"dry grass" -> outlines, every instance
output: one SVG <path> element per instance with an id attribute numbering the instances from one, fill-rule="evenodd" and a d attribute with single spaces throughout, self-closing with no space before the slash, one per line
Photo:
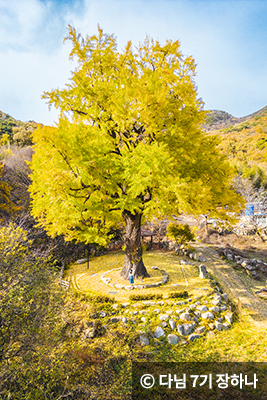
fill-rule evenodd
<path id="1" fill-rule="evenodd" d="M 193 265 L 180 265 L 179 261 L 185 258 L 176 255 L 170 252 L 153 251 L 149 251 L 144 254 L 143 259 L 151 278 L 144 278 L 143 282 L 137 279 L 134 284 L 145 284 L 157 282 L 161 279 L 162 275 L 159 271 L 151 269 L 152 266 L 156 266 L 168 273 L 169 279 L 168 283 L 156 288 L 127 290 L 123 289 L 119 290 L 106 285 L 101 280 L 102 273 L 112 270 L 107 276 L 111 279 L 111 284 L 119 283 L 127 285 L 128 281 L 123 279 L 120 275 L 120 270 L 114 270 L 114 269 L 123 267 L 124 254 L 122 252 L 112 253 L 102 256 L 93 258 L 90 262 L 89 271 L 86 267 L 86 263 L 80 265 L 74 264 L 66 271 L 65 278 L 71 277 L 73 285 L 77 289 L 85 293 L 109 295 L 115 296 L 116 301 L 121 302 L 129 301 L 129 296 L 134 293 L 139 294 L 149 293 L 154 294 L 161 294 L 165 297 L 168 297 L 169 292 L 178 290 L 181 291 L 186 290 L 193 295 L 197 295 L 200 289 L 209 289 L 209 282 L 199 279 L 198 264 L 196 261 Z"/>

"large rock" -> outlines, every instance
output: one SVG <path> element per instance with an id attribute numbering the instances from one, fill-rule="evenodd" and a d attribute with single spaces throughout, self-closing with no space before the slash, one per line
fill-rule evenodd
<path id="1" fill-rule="evenodd" d="M 229 323 L 226 322 L 222 324 L 222 326 L 224 330 L 228 330 L 231 326 Z"/>
<path id="2" fill-rule="evenodd" d="M 197 318 L 201 318 L 201 312 L 199 311 L 195 311 L 194 314 Z M 205 311 L 207 311 L 206 309 Z"/>
<path id="3" fill-rule="evenodd" d="M 145 315 L 149 312 L 146 310 L 140 310 L 139 313 L 143 315 Z"/>
<path id="4" fill-rule="evenodd" d="M 241 263 L 245 260 L 240 256 L 235 255 L 235 262 L 238 264 L 243 264 Z"/>
<path id="5" fill-rule="evenodd" d="M 223 293 L 222 296 L 225 302 L 227 303 L 228 301 L 228 297 L 227 293 Z"/>
<path id="6" fill-rule="evenodd" d="M 191 324 L 186 324 L 186 323 L 182 325 L 178 325 L 177 328 L 177 330 L 180 335 L 186 336 L 190 334 L 192 332 L 195 327 L 195 323 Z"/>
<path id="7" fill-rule="evenodd" d="M 153 288 L 157 286 L 159 286 L 155 283 L 150 283 L 152 284 L 146 284 L 145 283 L 144 288 Z"/>
<path id="8" fill-rule="evenodd" d="M 120 321 L 121 320 L 120 317 L 111 317 L 110 320 L 111 323 L 116 323 Z"/>
<path id="9" fill-rule="evenodd" d="M 125 287 L 125 285 L 120 284 L 116 284 L 113 286 L 117 289 L 124 289 Z"/>
<path id="10" fill-rule="evenodd" d="M 260 277 L 257 270 L 253 269 L 255 270 L 250 270 L 246 269 L 247 274 L 253 278 L 256 279 L 260 279 Z"/>
<path id="11" fill-rule="evenodd" d="M 208 310 L 207 306 L 203 305 L 199 306 L 198 305 L 197 309 L 202 312 L 208 311 Z"/>
<path id="12" fill-rule="evenodd" d="M 222 328 L 222 323 L 221 323 L 217 321 L 215 321 L 214 323 L 215 325 L 215 329 L 216 327 L 217 331 L 222 331 L 223 327 Z"/>
<path id="13" fill-rule="evenodd" d="M 259 270 L 264 273 L 267 273 L 267 264 L 262 262 L 258 264 Z"/>
<path id="14" fill-rule="evenodd" d="M 221 303 L 221 298 L 217 298 L 219 297 L 215 298 L 216 299 L 212 300 L 212 304 L 215 306 L 219 306 Z"/>
<path id="15" fill-rule="evenodd" d="M 107 316 L 107 313 L 103 311 L 100 311 L 99 313 L 100 317 L 104 318 L 105 317 Z"/>
<path id="16" fill-rule="evenodd" d="M 204 265 L 200 265 L 199 268 L 199 276 L 201 279 L 205 279 L 207 274 L 206 266 Z"/>
<path id="17" fill-rule="evenodd" d="M 220 312 L 220 308 L 217 306 L 212 307 L 210 310 L 212 313 L 219 313 Z"/>
<path id="18" fill-rule="evenodd" d="M 195 253 L 193 258 L 197 261 L 201 262 L 205 262 L 206 260 L 203 254 L 201 253 Z"/>
<path id="19" fill-rule="evenodd" d="M 243 259 L 242 263 L 241 264 L 242 267 L 245 268 L 249 265 L 250 265 L 250 260 L 246 259 Z"/>
<path id="20" fill-rule="evenodd" d="M 225 315 L 225 319 L 227 320 L 229 324 L 232 324 L 233 322 L 233 313 L 229 313 Z"/>
<path id="21" fill-rule="evenodd" d="M 169 334 L 167 337 L 168 344 L 169 343 L 173 345 L 176 345 L 178 343 L 180 339 L 177 335 L 173 334 Z"/>
<path id="22" fill-rule="evenodd" d="M 163 275 L 168 276 L 168 274 L 165 270 L 161 270 L 161 272 Z"/>
<path id="23" fill-rule="evenodd" d="M 158 326 L 155 331 L 154 333 L 154 337 L 158 339 L 159 338 L 166 335 L 165 334 L 165 333 L 163 329 L 161 328 L 163 327 Z"/>
<path id="24" fill-rule="evenodd" d="M 177 325 L 177 330 L 180 335 L 183 335 L 184 333 L 184 329 L 183 325 Z"/>
<path id="25" fill-rule="evenodd" d="M 206 330 L 205 326 L 198 326 L 200 327 L 196 328 L 195 333 L 197 334 L 201 334 Z"/>
<path id="26" fill-rule="evenodd" d="M 253 271 L 258 269 L 257 266 L 258 265 L 246 264 L 245 269 L 249 271 Z"/>
<path id="27" fill-rule="evenodd" d="M 235 257 L 233 252 L 229 249 L 225 249 L 224 252 L 225 257 L 229 260 L 232 261 L 234 261 Z"/>
<path id="28" fill-rule="evenodd" d="M 163 314 L 159 315 L 160 322 L 161 321 L 166 321 L 169 317 L 170 316 L 166 314 Z"/>
<path id="29" fill-rule="evenodd" d="M 146 346 L 150 344 L 150 342 L 149 338 L 146 334 L 142 333 L 141 335 L 140 333 L 139 339 L 140 337 L 140 342 L 142 346 Z"/>
<path id="30" fill-rule="evenodd" d="M 184 321 L 190 321 L 191 319 L 191 317 L 189 313 L 185 312 L 186 313 L 182 313 L 180 316 L 180 319 Z"/>
<path id="31" fill-rule="evenodd" d="M 191 263 L 189 261 L 185 260 L 180 260 L 179 263 L 183 265 L 191 265 Z"/>
<path id="32" fill-rule="evenodd" d="M 164 277 L 161 279 L 161 283 L 166 284 L 168 281 L 168 277 Z M 151 287 L 151 286 L 150 285 L 150 287 Z"/>
<path id="33" fill-rule="evenodd" d="M 216 284 L 216 289 L 221 295 L 223 293 L 222 289 L 217 285 Z"/>
<path id="34" fill-rule="evenodd" d="M 143 285 L 134 285 L 134 288 L 137 289 L 142 290 L 143 289 Z"/>
<path id="35" fill-rule="evenodd" d="M 188 338 L 189 341 L 193 341 L 200 338 L 201 337 L 197 334 L 191 334 Z"/>
<path id="36" fill-rule="evenodd" d="M 183 324 L 183 328 L 184 332 L 183 335 L 186 336 L 190 334 L 194 329 L 195 327 L 195 323 L 193 324 L 185 324 L 187 323 Z"/>
<path id="37" fill-rule="evenodd" d="M 170 319 L 169 322 L 169 324 L 172 330 L 174 330 L 176 326 L 176 322 L 172 319 Z"/>
<path id="38" fill-rule="evenodd" d="M 101 279 L 103 282 L 104 283 L 108 285 L 110 283 L 111 279 L 109 278 L 101 278 Z"/>
<path id="39" fill-rule="evenodd" d="M 89 328 L 88 328 L 84 331 L 83 338 L 86 339 L 90 339 L 94 338 L 96 333 L 96 329 L 93 327 Z"/>
<path id="40" fill-rule="evenodd" d="M 203 319 L 212 320 L 214 319 L 214 314 L 210 312 L 206 312 L 202 314 L 202 317 Z"/>
<path id="41" fill-rule="evenodd" d="M 255 292 L 255 295 L 256 293 L 259 297 L 266 298 L 267 298 L 267 288 L 264 288 L 260 290 Z"/>

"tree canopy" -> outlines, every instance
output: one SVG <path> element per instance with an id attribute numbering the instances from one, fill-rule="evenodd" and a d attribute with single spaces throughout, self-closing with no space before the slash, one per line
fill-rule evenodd
<path id="1" fill-rule="evenodd" d="M 214 216 L 229 218 L 231 212 L 237 211 L 242 203 L 229 184 L 233 172 L 226 159 L 218 150 L 218 138 L 206 135 L 199 129 L 204 120 L 203 101 L 197 97 L 194 58 L 182 56 L 179 41 L 168 40 L 164 45 L 148 37 L 136 49 L 129 41 L 123 51 L 118 52 L 114 35 L 106 35 L 98 26 L 98 35 L 83 38 L 70 26 L 68 39 L 74 44 L 69 58 L 77 57 L 78 65 L 66 87 L 45 93 L 44 97 L 61 112 L 57 127 L 40 127 L 33 135 L 35 153 L 32 164 L 32 184 L 30 188 L 32 199 L 32 213 L 52 236 L 64 233 L 65 239 L 105 244 L 111 227 L 125 221 L 126 229 L 126 253 L 125 266 L 122 272 L 126 278 L 130 267 L 134 268 L 135 276 L 144 276 L 146 271 L 142 263 L 140 232 L 141 219 L 173 214 L 188 213 L 196 215 L 209 212 Z"/>

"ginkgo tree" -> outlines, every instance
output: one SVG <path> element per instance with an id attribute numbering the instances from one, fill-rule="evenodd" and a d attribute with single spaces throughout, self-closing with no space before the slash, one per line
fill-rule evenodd
<path id="1" fill-rule="evenodd" d="M 129 41 L 123 51 L 117 51 L 115 36 L 106 34 L 98 26 L 98 35 L 83 38 L 69 25 L 69 37 L 73 46 L 70 59 L 77 58 L 78 65 L 65 88 L 44 92 L 44 98 L 61 112 L 57 127 L 41 127 L 33 133 L 34 147 L 30 192 L 32 199 L 32 213 L 51 236 L 62 234 L 69 240 L 103 244 L 107 242 L 111 228 L 121 223 L 125 223 L 125 262 L 121 274 L 127 279 L 129 269 L 133 268 L 135 277 L 144 277 L 148 275 L 142 259 L 141 232 L 141 220 L 183 213 L 199 214 L 204 213 L 230 219 L 230 214 L 237 211 L 243 202 L 231 187 L 230 182 L 233 173 L 227 161 L 218 149 L 218 138 L 204 134 L 199 127 L 204 120 L 203 102 L 198 98 L 195 80 L 195 63 L 193 58 L 182 56 L 179 41 L 168 40 L 164 45 L 148 37 L 136 48 Z"/>

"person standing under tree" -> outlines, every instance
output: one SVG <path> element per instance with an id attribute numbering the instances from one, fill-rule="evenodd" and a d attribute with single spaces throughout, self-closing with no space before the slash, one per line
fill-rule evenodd
<path id="1" fill-rule="evenodd" d="M 129 282 L 132 286 L 134 284 L 134 280 L 132 267 L 129 272 Z"/>

